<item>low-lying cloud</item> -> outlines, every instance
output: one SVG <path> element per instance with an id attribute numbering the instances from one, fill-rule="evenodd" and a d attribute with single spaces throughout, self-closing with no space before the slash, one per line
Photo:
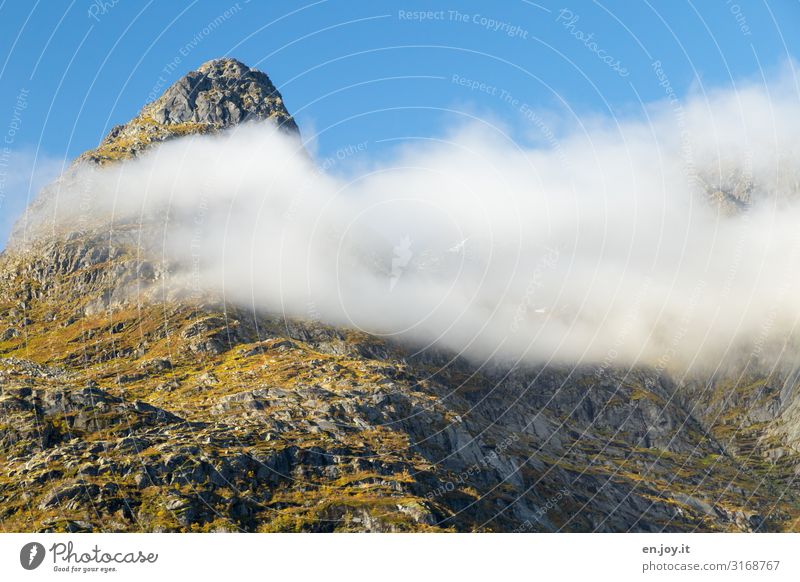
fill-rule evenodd
<path id="1" fill-rule="evenodd" d="M 550 136 L 543 147 L 522 147 L 510 140 L 502 128 L 480 123 L 456 129 L 444 137 L 407 144 L 393 159 L 347 174 L 347 160 L 337 165 L 335 176 L 319 169 L 290 138 L 266 126 L 243 126 L 223 135 L 176 139 L 133 161 L 93 171 L 84 170 L 57 190 L 57 220 L 76 220 L 76 212 L 95 218 L 109 212 L 118 221 L 170 214 L 166 235 L 155 250 L 187 267 L 172 283 L 223 292 L 227 300 L 293 316 L 360 328 L 373 334 L 447 348 L 474 358 L 546 363 L 645 364 L 661 367 L 706 365 L 737 358 L 774 359 L 792 338 L 800 316 L 800 150 L 800 105 L 791 85 L 777 83 L 700 96 L 681 104 L 667 103 L 648 107 L 646 121 L 597 120 L 558 137 Z"/>

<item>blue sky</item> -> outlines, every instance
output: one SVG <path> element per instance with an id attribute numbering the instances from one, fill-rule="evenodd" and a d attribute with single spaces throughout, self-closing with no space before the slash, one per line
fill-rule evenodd
<path id="1" fill-rule="evenodd" d="M 516 138 L 524 141 L 535 134 L 526 108 L 551 110 L 566 120 L 598 115 L 641 115 L 641 104 L 666 98 L 652 64 L 657 60 L 679 97 L 699 87 L 730 87 L 743 80 L 772 74 L 798 53 L 800 4 L 797 0 L 764 2 L 700 1 L 525 2 L 331 0 L 315 2 L 209 2 L 136 2 L 128 0 L 7 1 L 0 3 L 0 132 L 4 141 L 5 176 L 0 184 L 0 244 L 30 195 L 59 164 L 96 145 L 110 128 L 131 118 L 146 102 L 186 72 L 217 56 L 233 56 L 268 73 L 307 137 L 314 136 L 320 160 L 365 143 L 357 155 L 376 160 L 410 137 L 438 135 L 470 114 L 507 123 Z"/>

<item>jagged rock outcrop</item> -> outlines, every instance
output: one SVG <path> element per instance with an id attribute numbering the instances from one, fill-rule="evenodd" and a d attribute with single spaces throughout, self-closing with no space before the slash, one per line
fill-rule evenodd
<path id="1" fill-rule="evenodd" d="M 142 252 L 137 230 L 114 229 L 113 234 L 92 230 L 37 238 L 0 255 L 0 525 L 8 531 L 796 531 L 800 501 L 794 482 L 800 465 L 798 383 L 794 376 L 670 379 L 669 374 L 644 368 L 484 367 L 432 350 L 421 352 L 358 332 L 225 305 L 220 297 L 190 296 L 168 285 L 169 276 L 182 269 Z M 273 119 L 291 131 L 297 130 L 267 76 L 228 58 L 207 64 L 187 76 L 80 160 L 100 164 L 134 156 L 154 143 L 187 134 L 224 130 L 244 121 Z"/>

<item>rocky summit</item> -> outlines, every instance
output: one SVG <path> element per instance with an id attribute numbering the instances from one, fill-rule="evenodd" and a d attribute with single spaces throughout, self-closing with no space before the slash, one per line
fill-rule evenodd
<path id="1" fill-rule="evenodd" d="M 0 523 L 3 531 L 39 532 L 340 531 L 392 532 L 793 531 L 799 530 L 800 406 L 797 377 L 776 371 L 675 378 L 665 371 L 646 368 L 481 366 L 438 350 L 419 351 L 356 331 L 242 308 L 212 296 L 186 298 L 164 286 L 168 273 L 178 268 L 142 251 L 141 225 L 113 229 L 87 228 L 79 232 L 39 234 L 7 249 L 0 257 Z M 127 124 L 114 128 L 96 149 L 81 156 L 80 163 L 105 165 L 128 159 L 164 140 L 229 129 L 245 121 L 273 122 L 293 133 L 298 130 L 268 76 L 231 59 L 220 59 L 186 75 Z"/>
<path id="2" fill-rule="evenodd" d="M 204 63 L 198 70 L 189 73 L 174 84 L 157 100 L 145 106 L 137 117 L 125 124 L 114 127 L 97 148 L 80 157 L 100 164 L 133 157 L 153 144 L 185 135 L 209 133 L 232 127 L 242 122 L 272 120 L 288 132 L 298 133 L 298 128 L 285 107 L 281 96 L 265 73 L 248 67 L 235 59 L 225 58 Z"/>

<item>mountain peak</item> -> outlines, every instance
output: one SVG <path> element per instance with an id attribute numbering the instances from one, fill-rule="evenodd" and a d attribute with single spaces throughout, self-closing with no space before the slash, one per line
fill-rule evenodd
<path id="1" fill-rule="evenodd" d="M 256 69 L 252 69 L 237 59 L 230 57 L 223 57 L 210 60 L 198 67 L 197 72 L 204 73 L 211 76 L 216 75 L 221 75 L 233 73 L 240 76 L 249 71 L 256 71 Z"/>
<path id="2" fill-rule="evenodd" d="M 156 143 L 186 135 L 211 133 L 231 127 L 246 121 L 271 120 L 289 133 L 299 133 L 295 122 L 284 106 L 282 97 L 266 74 L 233 58 L 221 58 L 209 61 L 185 75 L 168 88 L 158 99 L 146 105 L 136 117 L 126 124 L 114 127 L 97 148 L 82 155 L 81 159 L 103 164 L 115 160 L 132 158 Z"/>

